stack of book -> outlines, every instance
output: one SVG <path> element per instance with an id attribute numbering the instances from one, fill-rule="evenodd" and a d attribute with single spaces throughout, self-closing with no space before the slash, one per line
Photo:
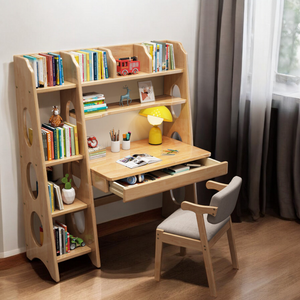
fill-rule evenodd
<path id="1" fill-rule="evenodd" d="M 142 45 L 144 45 L 152 58 L 152 70 L 153 72 L 157 72 L 171 70 L 175 69 L 175 60 L 174 49 L 173 44 L 169 43 L 165 43 L 156 41 L 153 41 L 149 42 L 143 42 Z"/>
<path id="2" fill-rule="evenodd" d="M 102 157 L 105 157 L 106 155 L 106 148 L 101 146 L 98 146 L 94 148 L 90 148 L 88 149 L 89 153 L 89 156 L 90 160 L 95 159 Z"/>
<path id="3" fill-rule="evenodd" d="M 62 210 L 64 209 L 60 187 L 54 183 L 50 181 L 48 181 L 48 188 L 50 203 L 50 207 L 52 213 L 53 211 L 54 213 L 55 209 Z"/>
<path id="4" fill-rule="evenodd" d="M 99 94 L 95 92 L 91 92 L 83 94 L 83 98 L 84 112 L 86 114 L 100 111 L 105 110 L 108 108 L 105 102 L 105 98 L 103 94 Z"/>
<path id="5" fill-rule="evenodd" d="M 49 124 L 45 123 L 42 124 L 41 132 L 42 136 L 44 151 L 44 156 L 46 161 L 50 161 L 54 159 L 61 159 L 65 157 L 71 157 L 69 156 L 79 155 L 79 148 L 78 139 L 77 126 L 68 122 L 64 122 L 63 127 L 53 127 Z"/>
<path id="6" fill-rule="evenodd" d="M 175 165 L 177 166 L 173 166 L 168 168 L 163 169 L 164 172 L 168 174 L 172 175 L 186 171 L 190 170 L 190 167 L 186 165 Z"/>
<path id="7" fill-rule="evenodd" d="M 50 53 L 42 53 L 30 55 L 23 55 L 29 62 L 34 72 L 36 88 L 43 87 L 61 85 L 65 84 L 64 83 L 63 61 L 60 55 L 56 53 L 48 52 Z"/>
<path id="8" fill-rule="evenodd" d="M 64 224 L 56 220 L 55 219 L 55 224 L 53 224 L 53 230 L 56 246 L 56 250 L 57 256 L 65 254 L 70 252 L 71 248 L 70 241 L 70 235 L 67 229 L 67 226 Z"/>
<path id="9" fill-rule="evenodd" d="M 70 52 L 75 58 L 80 68 L 81 81 L 83 82 L 87 81 L 91 81 L 103 79 L 107 79 L 108 77 L 107 56 L 106 51 L 95 49 L 85 49 L 83 50 L 74 51 Z"/>

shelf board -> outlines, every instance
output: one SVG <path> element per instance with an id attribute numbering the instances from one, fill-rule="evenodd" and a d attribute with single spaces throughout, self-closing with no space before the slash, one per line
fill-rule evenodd
<path id="1" fill-rule="evenodd" d="M 37 94 L 53 92 L 57 91 L 71 89 L 75 89 L 77 84 L 65 81 L 63 85 L 52 86 L 50 87 L 39 88 L 36 90 Z"/>
<path id="2" fill-rule="evenodd" d="M 83 155 L 79 154 L 80 155 L 69 156 L 71 157 L 66 157 L 61 159 L 57 159 L 49 161 L 45 161 L 45 165 L 48 166 L 53 166 L 74 161 L 78 161 L 83 159 Z"/>
<path id="3" fill-rule="evenodd" d="M 181 69 L 177 68 L 177 69 L 166 71 L 152 73 L 140 72 L 137 74 L 132 74 L 124 76 L 119 76 L 115 78 L 111 78 L 94 81 L 90 81 L 82 82 L 82 87 L 91 86 L 102 84 L 106 84 L 120 82 L 127 81 L 144 79 L 156 77 L 166 76 L 170 75 L 183 73 L 183 69 Z"/>
<path id="4" fill-rule="evenodd" d="M 59 263 L 76 257 L 90 253 L 92 251 L 90 247 L 86 246 L 82 247 L 78 247 L 73 250 L 70 251 L 70 253 L 62 254 L 64 255 L 57 256 L 57 262 Z"/>
<path id="5" fill-rule="evenodd" d="M 156 96 L 156 100 L 152 102 L 140 103 L 140 100 L 132 100 L 132 101 L 127 107 L 127 103 L 128 102 L 124 101 L 124 106 L 119 106 L 119 102 L 115 103 L 107 103 L 108 109 L 104 111 L 96 112 L 88 114 L 85 115 L 85 120 L 91 120 L 100 118 L 111 115 L 135 111 L 151 107 L 160 106 L 168 106 L 182 104 L 186 103 L 186 99 L 180 98 L 172 98 L 172 96 L 166 95 L 162 95 L 160 96 Z M 76 112 L 73 110 L 70 111 L 70 116 L 74 118 L 76 118 Z"/>
<path id="6" fill-rule="evenodd" d="M 52 218 L 54 218 L 58 216 L 65 215 L 69 213 L 70 213 L 83 210 L 87 208 L 87 204 L 83 202 L 76 198 L 72 204 L 64 204 L 64 209 L 62 210 L 58 210 L 58 209 L 53 212 L 52 213 Z"/>

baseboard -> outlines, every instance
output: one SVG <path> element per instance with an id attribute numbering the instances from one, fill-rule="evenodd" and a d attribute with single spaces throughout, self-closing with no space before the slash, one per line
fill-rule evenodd
<path id="1" fill-rule="evenodd" d="M 25 253 L 26 251 L 26 247 L 21 247 L 23 248 L 15 249 L 10 251 L 0 252 L 0 259 L 5 258 L 6 258 L 17 255 L 21 253 Z"/>
<path id="2" fill-rule="evenodd" d="M 141 225 L 153 221 L 158 220 L 162 218 L 162 208 L 158 208 L 156 209 L 155 209 L 129 216 L 114 220 L 105 223 L 99 224 L 97 225 L 98 237 L 106 236 L 107 235 L 127 229 L 133 227 Z"/>

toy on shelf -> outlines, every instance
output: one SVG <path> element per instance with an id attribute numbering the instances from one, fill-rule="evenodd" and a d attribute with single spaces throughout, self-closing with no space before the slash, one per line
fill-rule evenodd
<path id="1" fill-rule="evenodd" d="M 70 240 L 70 250 L 74 250 L 77 247 L 81 247 L 79 246 L 83 247 L 85 246 L 85 242 L 80 238 L 79 237 L 75 237 L 72 235 L 69 236 Z"/>
<path id="2" fill-rule="evenodd" d="M 49 122 L 50 123 L 52 127 L 62 127 L 64 124 L 62 117 L 59 114 L 59 110 L 57 106 L 53 106 L 52 113 L 54 114 L 50 117 Z"/>
<path id="3" fill-rule="evenodd" d="M 87 138 L 88 146 L 90 148 L 94 148 L 98 146 L 98 142 L 95 136 L 91 136 Z"/>
<path id="4" fill-rule="evenodd" d="M 127 99 L 127 105 L 129 105 L 128 103 L 129 99 L 131 104 L 132 100 L 129 95 L 129 91 L 130 91 L 128 87 L 127 86 L 126 84 L 123 88 L 123 89 L 127 89 L 127 93 L 125 95 L 121 95 L 119 105 L 125 106 L 123 104 L 123 100 Z"/>
<path id="5" fill-rule="evenodd" d="M 135 74 L 139 72 L 140 70 L 140 61 L 137 60 L 137 56 L 132 56 L 134 57 L 128 57 L 124 58 L 116 59 L 117 69 L 117 73 L 124 76 L 128 74 Z"/>

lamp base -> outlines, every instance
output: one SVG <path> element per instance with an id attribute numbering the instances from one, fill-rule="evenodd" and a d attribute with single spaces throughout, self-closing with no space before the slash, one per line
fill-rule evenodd
<path id="1" fill-rule="evenodd" d="M 162 133 L 159 127 L 155 125 L 155 126 L 152 127 L 149 133 L 149 144 L 154 145 L 158 145 L 162 144 Z"/>

